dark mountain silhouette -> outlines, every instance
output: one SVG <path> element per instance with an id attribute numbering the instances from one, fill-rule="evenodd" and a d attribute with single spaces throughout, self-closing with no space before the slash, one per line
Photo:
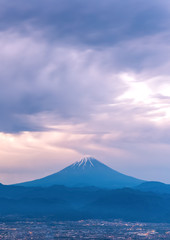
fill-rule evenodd
<path id="1" fill-rule="evenodd" d="M 170 184 L 166 184 L 161 182 L 151 181 L 147 181 L 149 182 L 145 182 L 135 187 L 135 189 L 142 190 L 140 191 L 151 192 L 160 193 L 164 194 L 162 193 L 166 193 L 170 194 Z"/>
<path id="2" fill-rule="evenodd" d="M 114 188 L 133 187 L 138 185 L 144 182 L 143 180 L 137 179 L 120 173 L 112 169 L 94 158 L 88 157 L 87 157 L 82 159 L 82 160 L 71 165 L 56 173 L 43 178 L 32 181 L 21 183 L 18 185 L 23 186 L 39 186 L 46 187 L 54 185 L 62 185 L 70 187 L 78 187 L 93 186 L 101 188 Z"/>
<path id="3" fill-rule="evenodd" d="M 135 221 L 154 222 L 170 222 L 170 205 L 169 203 L 170 199 L 170 195 L 162 195 L 154 193 L 148 192 L 143 192 L 127 188 L 127 189 L 112 190 L 105 195 L 99 198 L 91 204 L 86 207 L 86 213 L 90 217 L 94 216 L 97 218 L 113 218 L 111 217 L 132 221 L 137 220 Z"/>
<path id="4" fill-rule="evenodd" d="M 89 187 L 71 188 L 63 186 L 41 187 L 33 187 L 11 186 L 0 185 L 0 216 L 9 215 L 14 215 L 36 217 L 47 216 L 56 220 L 67 220 L 90 219 L 118 219 L 134 221 L 165 222 L 170 222 L 170 194 L 158 194 L 150 192 L 144 192 L 137 190 L 128 188 L 112 190 L 106 189 L 101 189 L 93 187 Z"/>

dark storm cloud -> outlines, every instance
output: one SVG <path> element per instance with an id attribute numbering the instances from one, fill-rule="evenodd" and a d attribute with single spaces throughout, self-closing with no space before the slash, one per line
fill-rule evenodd
<path id="1" fill-rule="evenodd" d="M 2 47 L 0 55 L 0 76 L 1 86 L 0 105 L 2 117 L 1 118 L 1 131 L 6 131 L 31 130 L 31 116 L 38 115 L 58 115 L 66 121 L 70 119 L 74 122 L 85 121 L 98 105 L 110 102 L 111 96 L 117 96 L 124 88 L 120 81 L 114 77 L 112 71 L 104 67 L 105 54 L 96 52 L 92 50 L 78 49 L 67 47 L 63 47 L 59 45 L 52 46 L 40 39 L 33 36 L 27 37 L 7 32 L 1 35 L 0 44 Z M 41 122 L 38 121 L 35 128 L 35 121 L 32 126 L 33 130 L 43 127 Z M 55 122 L 58 123 L 57 116 Z"/>
<path id="2" fill-rule="evenodd" d="M 102 1 L 98 0 L 89 0 L 85 1 L 73 0 L 67 0 L 33 1 L 24 1 L 18 0 L 14 2 L 5 0 L 0 3 L 1 14 L 0 25 L 1 31 L 11 31 L 18 32 L 24 36 L 31 36 L 33 33 L 38 35 L 45 41 L 50 44 L 65 44 L 70 46 L 90 48 L 101 50 L 105 50 L 110 48 L 113 57 L 107 64 L 120 69 L 132 69 L 140 71 L 146 68 L 156 68 L 163 62 L 167 61 L 168 56 L 167 49 L 163 49 L 163 46 L 157 46 L 161 44 L 166 44 L 170 39 L 169 32 L 170 18 L 170 5 L 167 1 L 155 0 L 150 1 L 142 0 L 129 0 L 127 1 L 113 0 Z M 117 61 L 114 61 L 115 57 Z"/>
<path id="3" fill-rule="evenodd" d="M 84 1 L 76 0 L 49 0 L 25 1 L 21 0 L 11 1 L 1 0 L 0 5 L 0 78 L 0 109 L 1 113 L 0 124 L 0 131 L 9 132 L 15 132 L 27 130 L 39 130 L 45 127 L 41 121 L 43 115 L 48 115 L 55 119 L 55 125 L 60 121 L 83 122 L 87 120 L 93 115 L 101 113 L 102 105 L 114 103 L 115 99 L 127 89 L 127 85 L 118 77 L 119 73 L 126 71 L 146 71 L 147 75 L 153 75 L 151 69 L 161 67 L 167 60 L 168 30 L 170 21 L 169 14 L 169 5 L 166 1 L 154 0 L 150 1 L 138 0 L 130 0 L 126 1 L 114 0 L 101 1 L 97 0 L 88 0 Z M 38 120 L 32 120 L 36 115 Z M 149 106 L 146 111 L 150 110 Z"/>
<path id="4" fill-rule="evenodd" d="M 166 1 L 156 0 L 147 1 L 145 0 L 130 0 L 126 1 L 114 0 L 108 0 L 104 1 L 96 0 L 88 0 L 84 1 L 74 0 L 53 0 L 45 1 L 47 0 L 28 1 L 16 0 L 15 2 L 2 0 L 0 4 L 1 16 L 0 26 L 2 30 L 6 29 L 17 28 L 23 31 L 28 31 L 34 28 L 38 31 L 44 31 L 44 37 L 55 40 L 60 39 L 64 40 L 69 43 L 74 41 L 80 44 L 89 44 L 95 47 L 104 45 L 105 47 L 129 39 L 157 33 L 168 28 L 170 20 L 169 13 L 169 5 Z"/>

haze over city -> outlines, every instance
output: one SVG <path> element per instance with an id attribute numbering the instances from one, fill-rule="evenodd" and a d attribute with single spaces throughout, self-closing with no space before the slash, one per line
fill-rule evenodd
<path id="1" fill-rule="evenodd" d="M 76 0 L 47 0 L 12 1 L 0 0 L 0 7 L 0 113 L 0 183 L 8 184 L 36 179 L 58 171 L 87 155 L 93 156 L 117 171 L 140 179 L 160 181 L 170 183 L 170 82 L 169 78 L 170 70 L 169 52 L 170 48 L 170 2 L 163 0 L 128 0 L 124 1 L 116 0 L 88 0 L 84 1 Z"/>

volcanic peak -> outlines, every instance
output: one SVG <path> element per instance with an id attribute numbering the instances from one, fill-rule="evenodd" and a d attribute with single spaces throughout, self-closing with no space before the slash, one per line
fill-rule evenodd
<path id="1" fill-rule="evenodd" d="M 95 167 L 95 162 L 99 161 L 92 157 L 85 157 L 83 158 L 79 161 L 78 161 L 73 164 L 72 165 L 73 168 L 78 168 L 81 167 L 79 168 L 91 167 Z"/>

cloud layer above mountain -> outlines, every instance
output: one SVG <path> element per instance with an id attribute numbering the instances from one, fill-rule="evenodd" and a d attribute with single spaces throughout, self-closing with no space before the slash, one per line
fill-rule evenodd
<path id="1" fill-rule="evenodd" d="M 170 100 L 170 61 L 169 57 L 170 43 L 170 4 L 163 0 L 138 0 L 129 0 L 125 1 L 113 0 L 102 1 L 98 0 L 88 0 L 84 1 L 74 0 L 43 0 L 31 1 L 21 0 L 11 1 L 1 0 L 0 5 L 0 92 L 0 109 L 1 113 L 0 122 L 0 155 L 1 159 L 0 165 L 2 181 L 10 182 L 24 180 L 52 172 L 78 159 L 84 154 L 93 155 L 118 170 L 136 177 L 159 180 L 170 182 L 169 174 L 170 166 L 169 160 L 170 128 L 170 112 L 169 108 Z"/>

